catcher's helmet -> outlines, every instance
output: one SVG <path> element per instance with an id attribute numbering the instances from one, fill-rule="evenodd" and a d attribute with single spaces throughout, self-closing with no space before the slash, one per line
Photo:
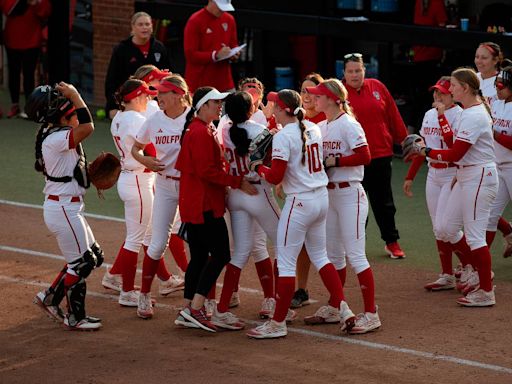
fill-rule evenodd
<path id="1" fill-rule="evenodd" d="M 73 104 L 70 100 L 63 96 L 56 90 L 52 87 L 48 85 L 36 87 L 28 99 L 25 107 L 25 111 L 30 119 L 38 123 L 57 123 L 61 117 L 65 115 L 69 110 L 73 108 Z"/>

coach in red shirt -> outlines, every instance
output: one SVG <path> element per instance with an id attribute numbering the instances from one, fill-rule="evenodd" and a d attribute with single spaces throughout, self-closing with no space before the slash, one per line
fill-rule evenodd
<path id="1" fill-rule="evenodd" d="M 235 10 L 230 0 L 209 0 L 206 7 L 191 15 L 184 29 L 184 50 L 186 62 L 185 77 L 192 93 L 200 86 L 211 86 L 221 91 L 234 90 L 235 86 L 233 81 L 231 69 L 231 62 L 238 59 L 239 54 L 229 57 L 230 49 L 238 46 L 236 21 L 233 16 L 226 12 Z"/>
<path id="2" fill-rule="evenodd" d="M 367 192 L 374 215 L 381 232 L 381 237 L 386 243 L 385 251 L 394 259 L 406 257 L 398 243 L 399 235 L 394 218 L 396 210 L 393 199 L 391 184 L 391 164 L 393 153 L 393 143 L 400 144 L 408 133 L 394 100 L 385 85 L 375 79 L 365 79 L 365 69 L 362 55 L 358 53 L 345 55 L 344 83 L 348 92 L 348 99 L 357 119 L 364 129 L 367 139 L 372 158 L 371 163 L 365 167 L 363 185 Z"/>

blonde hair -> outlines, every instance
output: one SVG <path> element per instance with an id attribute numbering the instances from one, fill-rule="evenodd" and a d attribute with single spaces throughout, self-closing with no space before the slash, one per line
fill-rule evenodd
<path id="1" fill-rule="evenodd" d="M 147 64 L 139 67 L 135 72 L 132 77 L 133 78 L 141 80 L 153 71 L 158 69 L 157 67 L 151 64 Z"/>
<path id="2" fill-rule="evenodd" d="M 341 107 L 345 113 L 355 118 L 355 115 L 347 100 L 348 96 L 348 92 L 343 84 L 339 79 L 334 78 L 330 78 L 325 80 L 321 83 L 327 88 L 341 100 Z"/>
<path id="3" fill-rule="evenodd" d="M 142 11 L 138 12 L 137 12 L 132 16 L 131 21 L 131 25 L 134 25 L 136 22 L 140 17 L 147 17 L 151 20 L 152 20 L 151 16 L 147 13 Z"/>
<path id="4" fill-rule="evenodd" d="M 485 97 L 484 97 L 480 88 L 480 81 L 476 73 L 472 68 L 464 67 L 460 67 L 453 71 L 451 75 L 454 78 L 461 84 L 466 84 L 470 89 L 471 93 L 475 96 L 477 96 L 484 105 L 490 116 L 491 114 L 491 110 L 488 102 Z"/>
<path id="5" fill-rule="evenodd" d="M 182 76 L 178 74 L 172 74 L 162 79 L 162 81 L 166 81 L 171 83 L 183 90 L 185 93 L 182 97 L 183 101 L 186 106 L 191 106 L 192 104 L 192 99 L 189 92 L 189 88 L 188 85 Z"/>

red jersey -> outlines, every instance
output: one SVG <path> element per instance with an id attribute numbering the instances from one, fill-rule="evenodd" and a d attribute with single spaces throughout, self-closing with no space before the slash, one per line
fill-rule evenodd
<path id="1" fill-rule="evenodd" d="M 444 0 L 431 0 L 428 7 L 425 12 L 423 11 L 422 0 L 417 0 L 415 5 L 414 22 L 415 25 L 428 26 L 432 26 L 437 27 L 446 24 L 448 18 L 447 17 Z M 413 46 L 414 56 L 414 62 L 441 60 L 442 56 L 443 50 L 437 47 L 423 46 Z"/>
<path id="2" fill-rule="evenodd" d="M 211 86 L 216 88 L 220 91 L 225 91 L 235 88 L 231 71 L 231 67 L 229 59 L 218 61 L 214 61 L 213 55 L 214 51 L 218 51 L 225 45 L 233 48 L 238 46 L 236 21 L 233 16 L 227 12 L 223 12 L 221 16 L 217 18 L 205 8 L 191 15 L 185 26 L 184 33 L 184 51 L 186 60 L 185 77 L 191 92 L 202 86 Z"/>
<path id="3" fill-rule="evenodd" d="M 357 119 L 362 126 L 365 132 L 372 158 L 372 159 L 391 156 L 393 155 L 393 143 L 400 144 L 408 133 L 407 129 L 403 121 L 393 98 L 383 83 L 376 79 L 365 79 L 363 85 L 359 91 L 345 83 L 346 88 L 348 92 L 348 100 L 352 108 Z"/>
<path id="4" fill-rule="evenodd" d="M 215 218 L 223 217 L 225 210 L 225 202 L 226 186 L 236 188 L 240 186 L 243 176 L 233 176 L 225 172 L 223 165 L 223 159 L 220 146 L 216 140 L 212 131 L 208 125 L 197 117 L 190 124 L 184 137 L 175 168 L 181 172 L 179 198 L 179 207 L 182 222 L 187 223 L 200 224 L 204 223 L 203 212 L 212 211 Z"/>

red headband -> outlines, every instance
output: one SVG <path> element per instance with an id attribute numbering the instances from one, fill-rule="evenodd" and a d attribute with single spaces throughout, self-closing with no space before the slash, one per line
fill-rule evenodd
<path id="1" fill-rule="evenodd" d="M 485 44 L 481 44 L 481 46 L 482 46 L 489 50 L 493 55 L 497 55 L 497 53 L 496 49 L 489 45 Z"/>
<path id="2" fill-rule="evenodd" d="M 159 84 L 154 86 L 155 89 L 162 93 L 165 93 L 173 91 L 173 92 L 182 96 L 185 95 L 186 91 L 171 82 L 166 80 L 162 80 Z"/>
<path id="3" fill-rule="evenodd" d="M 76 109 L 73 105 L 64 115 L 64 117 L 68 118 L 70 116 L 74 113 L 75 113 Z"/>
<path id="4" fill-rule="evenodd" d="M 261 85 L 258 84 L 253 82 L 247 82 L 249 83 L 245 83 L 241 86 L 243 87 L 256 88 L 261 91 L 262 89 Z"/>
<path id="5" fill-rule="evenodd" d="M 322 83 L 314 87 L 306 87 L 306 90 L 310 93 L 314 95 L 324 95 L 330 98 L 336 102 L 336 103 L 341 105 L 342 101 L 339 96 L 338 96 L 330 90 L 327 86 Z"/>
<path id="6" fill-rule="evenodd" d="M 160 80 L 166 77 L 167 76 L 172 74 L 169 70 L 165 70 L 153 69 L 152 71 L 142 78 L 142 81 L 148 83 L 154 80 L 155 79 Z"/>
<path id="7" fill-rule="evenodd" d="M 279 107 L 289 113 L 291 113 L 291 111 L 290 107 L 285 104 L 279 97 L 278 93 L 276 92 L 269 92 L 267 96 L 267 100 L 269 101 L 276 102 Z"/>
<path id="8" fill-rule="evenodd" d="M 157 92 L 155 91 L 150 90 L 148 86 L 144 83 L 140 84 L 136 89 L 124 96 L 123 95 L 123 100 L 124 102 L 128 102 L 139 96 L 144 93 L 147 95 L 151 95 L 153 96 L 157 95 Z"/>

